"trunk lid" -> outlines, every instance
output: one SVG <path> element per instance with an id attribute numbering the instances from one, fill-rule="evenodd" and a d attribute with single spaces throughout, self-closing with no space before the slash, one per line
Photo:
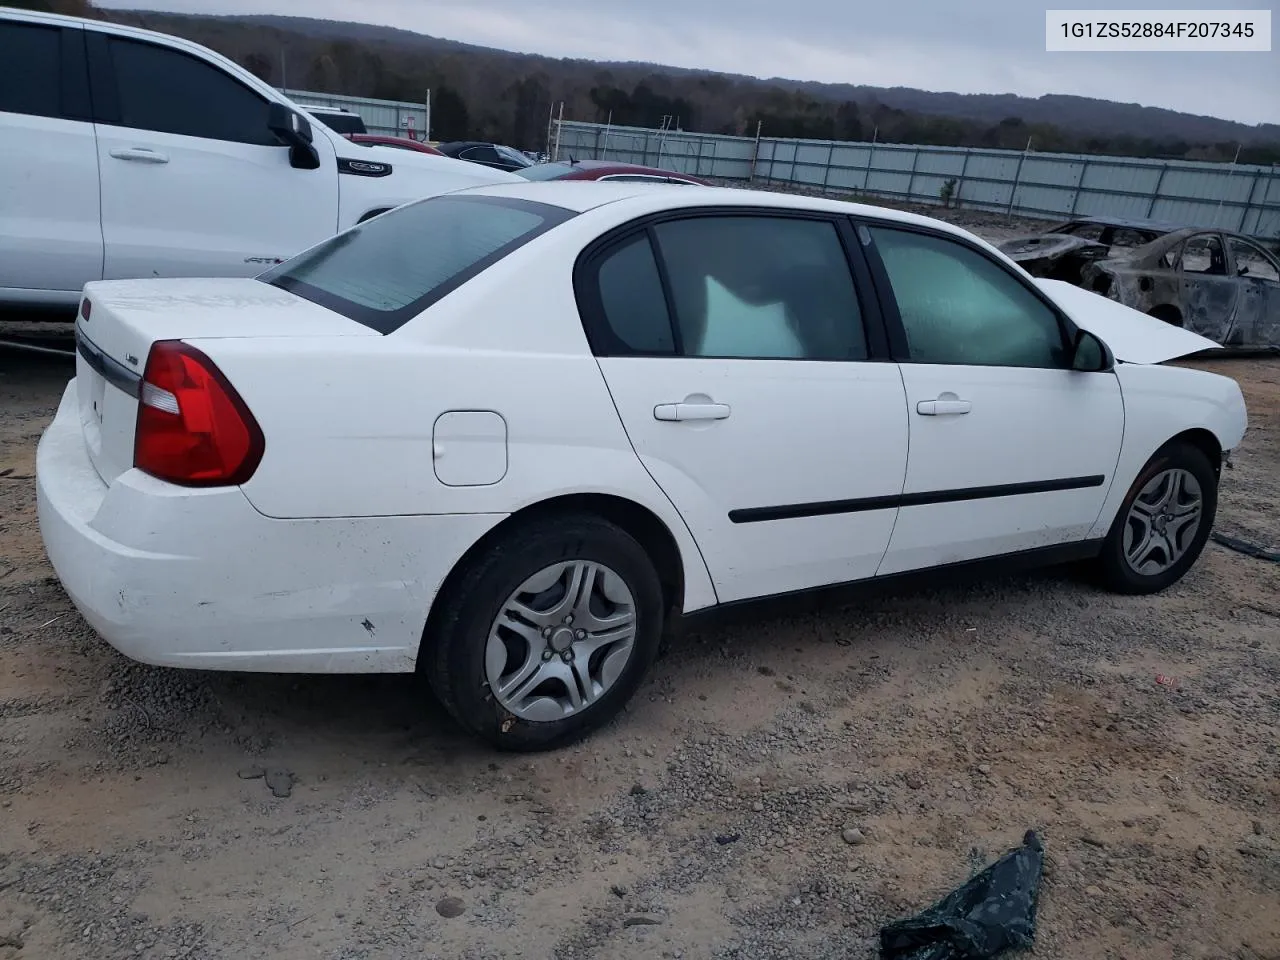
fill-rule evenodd
<path id="1" fill-rule="evenodd" d="M 1205 337 L 1138 311 L 1093 292 L 1062 281 L 1036 278 L 1037 283 L 1079 327 L 1095 335 L 1105 343 L 1119 361 L 1143 365 L 1157 364 L 1204 351 L 1222 348 L 1219 344 Z"/>
<path id="2" fill-rule="evenodd" d="M 88 454 L 102 480 L 108 484 L 133 465 L 134 434 L 141 380 L 151 346 L 156 340 L 265 337 L 381 336 L 376 331 L 256 279 L 198 279 L 100 281 L 87 284 L 80 312 L 77 322 L 76 382 L 81 422 Z"/>

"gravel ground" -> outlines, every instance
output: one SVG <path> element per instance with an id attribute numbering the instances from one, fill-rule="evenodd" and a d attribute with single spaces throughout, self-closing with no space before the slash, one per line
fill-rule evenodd
<path id="1" fill-rule="evenodd" d="M 97 639 L 74 611 L 44 560 L 34 515 L 34 446 L 71 371 L 64 361 L 0 351 L 0 960 L 42 958 L 402 958 L 847 958 L 871 960 L 879 925 L 923 907 L 1036 828 L 1049 853 L 1036 955 L 1085 960 L 1280 959 L 1280 567 L 1212 545 L 1184 583 L 1155 598 L 1115 598 L 1063 571 L 901 596 L 701 632 L 676 645 L 620 720 L 579 748 L 531 758 L 492 754 L 457 733 L 413 678 L 288 677 L 181 673 L 133 665 Z M 1238 378 L 1250 403 L 1251 430 L 1224 482 L 1220 529 L 1262 544 L 1280 545 L 1280 361 L 1220 360 L 1194 363 Z"/>

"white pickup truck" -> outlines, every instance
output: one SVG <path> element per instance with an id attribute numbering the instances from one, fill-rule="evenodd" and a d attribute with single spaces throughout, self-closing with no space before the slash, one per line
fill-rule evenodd
<path id="1" fill-rule="evenodd" d="M 351 143 L 226 57 L 179 38 L 102 22 L 0 7 L 0 305 L 76 305 L 85 282 L 103 279 L 251 276 L 371 216 L 415 199 L 475 185 L 522 178 L 465 161 Z"/>

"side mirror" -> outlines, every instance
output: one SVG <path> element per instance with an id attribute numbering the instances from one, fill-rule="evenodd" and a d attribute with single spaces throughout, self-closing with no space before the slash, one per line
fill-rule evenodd
<path id="1" fill-rule="evenodd" d="M 319 155 L 313 144 L 314 134 L 309 120 L 285 104 L 274 102 L 269 107 L 268 127 L 282 142 L 290 148 L 290 162 L 293 167 L 299 169 L 317 169 L 320 165 Z"/>
<path id="2" fill-rule="evenodd" d="M 1100 339 L 1083 329 L 1078 329 L 1074 339 L 1071 369 L 1080 372 L 1106 372 L 1113 368 L 1114 362 L 1110 351 Z"/>

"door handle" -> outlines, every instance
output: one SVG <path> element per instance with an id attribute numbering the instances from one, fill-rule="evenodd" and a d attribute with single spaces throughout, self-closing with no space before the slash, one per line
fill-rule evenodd
<path id="1" fill-rule="evenodd" d="M 130 148 L 123 148 L 110 151 L 110 155 L 114 158 L 129 161 L 159 164 L 165 164 L 169 162 L 169 157 L 165 154 L 144 147 L 134 147 Z"/>
<path id="2" fill-rule="evenodd" d="M 935 400 L 921 401 L 917 403 L 917 413 L 926 416 L 951 416 L 969 414 L 972 406 L 971 402 L 956 398 L 952 395 L 945 395 Z"/>
<path id="3" fill-rule="evenodd" d="M 655 405 L 653 414 L 655 419 L 661 421 L 692 421 L 721 420 L 729 417 L 731 409 L 727 404 L 708 402 L 694 403 L 682 402 Z"/>

